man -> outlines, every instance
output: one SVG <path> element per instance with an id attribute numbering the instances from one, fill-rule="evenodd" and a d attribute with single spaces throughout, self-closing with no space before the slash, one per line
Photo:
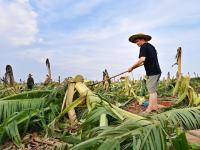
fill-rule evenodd
<path id="1" fill-rule="evenodd" d="M 34 79 L 33 79 L 31 74 L 29 74 L 27 81 L 27 86 L 29 90 L 32 90 L 34 83 Z"/>
<path id="2" fill-rule="evenodd" d="M 130 72 L 134 69 L 143 65 L 144 65 L 145 71 L 146 71 L 147 79 L 146 85 L 149 93 L 149 104 L 146 110 L 146 112 L 150 112 L 158 109 L 157 98 L 157 94 L 156 89 L 158 81 L 161 75 L 161 71 L 158 60 L 157 56 L 157 52 L 154 46 L 147 42 L 151 40 L 151 36 L 140 33 L 138 34 L 132 35 L 129 39 L 129 41 L 133 43 L 138 45 L 140 48 L 139 57 L 133 65 L 129 68 L 128 67 L 128 72 Z"/>

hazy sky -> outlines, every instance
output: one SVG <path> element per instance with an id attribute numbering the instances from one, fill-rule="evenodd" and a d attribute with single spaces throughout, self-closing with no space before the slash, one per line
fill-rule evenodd
<path id="1" fill-rule="evenodd" d="M 29 73 L 32 73 L 37 82 L 44 81 L 47 71 L 45 64 L 46 58 L 49 58 L 52 68 L 52 75 L 54 80 L 57 80 L 59 75 L 63 78 L 80 74 L 84 75 L 88 79 L 94 80 L 102 78 L 102 71 L 106 68 L 111 76 L 127 70 L 138 56 L 139 51 L 139 47 L 129 42 L 128 39 L 130 35 L 141 32 L 151 35 L 153 40 L 149 41 L 157 48 L 161 68 L 164 76 L 170 71 L 173 75 L 176 71 L 177 67 L 171 67 L 175 62 L 175 56 L 178 47 L 182 47 L 183 53 L 183 59 L 182 70 L 185 75 L 188 71 L 192 76 L 195 72 L 200 74 L 200 69 L 198 61 L 200 58 L 200 49 L 198 45 L 200 42 L 200 0 L 105 0 L 0 0 L 0 77 L 4 76 L 6 64 L 12 65 L 14 74 L 16 81 L 22 80 L 26 80 Z M 142 67 L 133 71 L 130 75 L 137 78 L 145 74 L 144 68 Z"/>

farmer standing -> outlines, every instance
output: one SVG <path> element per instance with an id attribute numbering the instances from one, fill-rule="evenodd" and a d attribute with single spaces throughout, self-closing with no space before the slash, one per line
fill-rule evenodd
<path id="1" fill-rule="evenodd" d="M 29 74 L 27 81 L 27 86 L 29 90 L 32 90 L 34 83 L 34 79 L 33 79 L 31 74 Z"/>
<path id="2" fill-rule="evenodd" d="M 149 104 L 146 110 L 146 112 L 150 112 L 158 109 L 157 98 L 157 94 L 156 89 L 158 82 L 159 79 L 161 75 L 161 71 L 158 60 L 157 53 L 157 52 L 154 46 L 147 42 L 151 40 L 151 36 L 143 34 L 144 33 L 140 33 L 138 34 L 132 35 L 129 39 L 129 41 L 133 43 L 138 45 L 140 48 L 139 57 L 133 65 L 129 68 L 128 67 L 128 72 L 130 72 L 134 69 L 143 65 L 145 69 L 147 77 L 146 85 L 149 93 Z"/>

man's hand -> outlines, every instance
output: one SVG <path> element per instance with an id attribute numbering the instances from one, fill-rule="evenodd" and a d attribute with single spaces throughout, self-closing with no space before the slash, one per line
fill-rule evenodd
<path id="1" fill-rule="evenodd" d="M 131 72 L 133 69 L 133 67 L 129 67 L 131 68 L 128 68 L 128 72 Z"/>
<path id="2" fill-rule="evenodd" d="M 126 71 L 130 72 L 134 69 L 143 65 L 146 58 L 147 57 L 140 57 L 140 58 L 136 60 L 136 61 L 133 65 L 132 67 L 128 68 L 128 70 Z"/>

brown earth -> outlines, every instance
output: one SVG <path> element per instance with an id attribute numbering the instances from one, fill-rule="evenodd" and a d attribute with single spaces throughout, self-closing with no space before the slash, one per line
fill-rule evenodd
<path id="1" fill-rule="evenodd" d="M 187 131 L 186 136 L 187 139 L 190 144 L 196 143 L 200 144 L 200 129 L 196 130 L 193 130 Z"/>
<path id="2" fill-rule="evenodd" d="M 146 109 L 146 107 L 142 105 L 140 105 L 136 100 L 127 105 L 124 109 L 130 112 L 137 114 L 145 111 Z M 165 108 L 169 107 L 173 105 L 173 102 L 172 101 L 162 100 L 163 101 L 158 101 L 158 107 L 161 108 Z"/>

